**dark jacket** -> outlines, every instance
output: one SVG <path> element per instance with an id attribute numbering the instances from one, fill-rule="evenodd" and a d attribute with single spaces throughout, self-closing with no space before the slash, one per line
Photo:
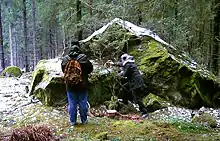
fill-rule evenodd
<path id="1" fill-rule="evenodd" d="M 131 91 L 144 86 L 144 82 L 142 76 L 139 71 L 136 64 L 133 62 L 127 62 L 123 67 L 123 71 L 122 76 L 127 77 L 129 87 Z"/>
<path id="2" fill-rule="evenodd" d="M 89 74 L 93 71 L 93 67 L 92 63 L 88 60 L 87 56 L 84 54 L 74 53 L 76 54 L 71 54 L 67 55 L 64 57 L 63 57 L 61 65 L 63 73 L 64 71 L 66 66 L 69 60 L 68 58 L 70 57 L 71 59 L 75 59 L 75 60 L 77 59 L 81 66 L 82 70 L 82 81 L 83 79 L 82 85 L 78 86 L 69 86 L 67 85 L 66 87 L 68 91 L 72 91 L 83 90 L 81 89 L 87 90 L 88 88 L 88 74 Z"/>

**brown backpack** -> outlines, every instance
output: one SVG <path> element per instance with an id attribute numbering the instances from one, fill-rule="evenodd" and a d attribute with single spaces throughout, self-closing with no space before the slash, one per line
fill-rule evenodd
<path id="1" fill-rule="evenodd" d="M 75 85 L 82 83 L 82 71 L 80 63 L 76 60 L 71 60 L 71 58 L 70 58 L 65 68 L 64 73 L 64 79 L 66 84 Z"/>

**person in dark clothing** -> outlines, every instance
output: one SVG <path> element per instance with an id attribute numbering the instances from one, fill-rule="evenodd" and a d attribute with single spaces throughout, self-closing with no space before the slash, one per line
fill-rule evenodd
<path id="1" fill-rule="evenodd" d="M 87 120 L 88 112 L 88 103 L 87 105 L 88 97 L 88 74 L 89 74 L 93 71 L 93 67 L 92 63 L 88 60 L 87 56 L 80 51 L 78 42 L 76 42 L 70 49 L 68 55 L 64 56 L 62 59 L 61 67 L 63 72 L 65 71 L 65 68 L 68 62 L 69 61 L 73 59 L 78 61 L 80 64 L 82 71 L 82 83 L 75 85 L 66 84 L 67 95 L 68 99 L 68 108 L 70 120 L 70 125 L 72 126 L 76 124 L 77 118 L 77 105 L 79 105 L 79 109 L 81 121 L 84 124 L 88 123 L 88 118 Z"/>
<path id="2" fill-rule="evenodd" d="M 125 77 L 126 77 L 127 81 L 128 82 L 124 84 L 123 87 L 128 88 L 131 93 L 133 97 L 133 101 L 140 106 L 139 107 L 139 108 L 142 113 L 142 117 L 145 118 L 147 115 L 147 110 L 144 105 L 141 98 L 141 95 L 143 91 L 144 86 L 144 82 L 141 74 L 139 70 L 138 69 L 137 65 L 135 64 L 135 60 L 132 58 L 134 57 L 127 54 L 123 54 L 120 59 L 120 62 L 116 63 L 120 68 L 121 69 L 118 75 Z"/>

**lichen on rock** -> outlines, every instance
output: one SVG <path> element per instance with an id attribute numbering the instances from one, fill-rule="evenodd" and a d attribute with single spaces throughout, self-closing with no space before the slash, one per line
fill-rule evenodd
<path id="1" fill-rule="evenodd" d="M 5 68 L 5 69 L 1 74 L 1 76 L 18 77 L 20 77 L 22 74 L 22 72 L 20 68 L 16 66 L 9 66 Z"/>

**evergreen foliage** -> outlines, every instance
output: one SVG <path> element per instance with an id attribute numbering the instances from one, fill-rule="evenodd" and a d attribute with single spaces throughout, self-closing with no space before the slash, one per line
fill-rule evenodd
<path id="1" fill-rule="evenodd" d="M 35 17 L 36 25 L 33 24 L 33 16 L 31 8 L 33 0 L 26 0 L 27 4 L 28 52 L 28 63 L 32 66 L 41 59 L 53 58 L 57 56 L 61 55 L 63 48 L 66 44 L 70 44 L 71 40 L 80 36 L 78 34 L 82 32 L 82 37 L 83 39 L 87 37 L 96 30 L 104 25 L 116 17 L 129 21 L 142 27 L 150 29 L 158 34 L 162 39 L 183 51 L 185 51 L 195 59 L 199 63 L 206 67 L 217 75 L 218 75 L 219 53 L 218 49 L 220 45 L 219 40 L 220 31 L 218 18 L 220 14 L 220 2 L 213 0 L 199 0 L 191 1 L 169 0 L 159 1 L 161 0 L 150 0 L 146 1 L 140 0 L 98 0 L 94 1 L 88 0 L 80 0 L 80 5 L 77 5 L 78 0 L 35 0 L 36 6 Z M 22 1 L 12 0 L 3 0 L 1 4 L 2 8 L 2 15 L 4 42 L 5 62 L 6 66 L 10 65 L 9 47 L 9 31 L 8 29 L 9 23 L 12 23 L 12 40 L 14 59 L 14 64 L 23 68 L 25 66 L 24 61 L 25 56 L 24 47 L 25 45 L 24 40 L 22 23 L 23 21 L 23 10 Z M 33 45 L 32 38 L 36 31 L 36 44 Z M 36 47 L 36 55 L 34 55 L 34 46 Z M 77 11 L 77 7 L 81 12 Z M 97 54 L 96 50 L 93 51 Z M 95 42 L 93 45 L 97 45 Z M 35 26 L 36 30 L 33 29 Z"/>

